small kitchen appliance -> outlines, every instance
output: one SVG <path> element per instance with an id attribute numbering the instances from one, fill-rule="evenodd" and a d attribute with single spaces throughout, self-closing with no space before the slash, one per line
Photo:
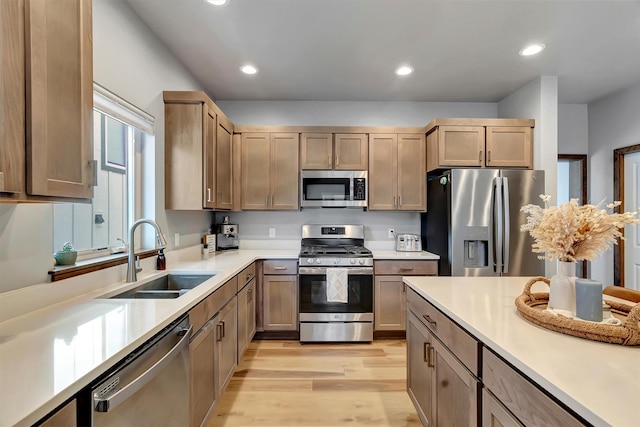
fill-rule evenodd
<path id="1" fill-rule="evenodd" d="M 422 246 L 421 239 L 420 235 L 414 234 L 396 234 L 396 251 L 401 252 L 422 252 Z"/>
<path id="2" fill-rule="evenodd" d="M 225 215 L 223 223 L 217 225 L 217 232 L 215 241 L 216 243 L 216 250 L 219 251 L 238 249 L 239 246 L 238 241 L 238 225 L 228 223 L 228 217 Z"/>
<path id="3" fill-rule="evenodd" d="M 299 325 L 301 342 L 370 342 L 373 338 L 373 254 L 364 245 L 364 225 L 323 225 L 315 224 L 303 226 L 301 248 L 299 256 Z M 344 301 L 338 302 L 330 297 L 335 278 L 341 276 L 344 281 L 340 284 L 346 297 Z"/>

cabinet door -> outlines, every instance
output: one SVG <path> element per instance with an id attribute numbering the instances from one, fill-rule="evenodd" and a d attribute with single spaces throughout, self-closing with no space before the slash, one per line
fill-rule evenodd
<path id="1" fill-rule="evenodd" d="M 256 302 L 257 298 L 256 289 L 256 280 L 252 279 L 250 283 L 247 286 L 248 289 L 247 294 L 247 322 L 248 326 L 247 331 L 247 346 L 252 340 L 256 332 L 257 324 L 256 314 L 257 316 L 256 307 Z"/>
<path id="2" fill-rule="evenodd" d="M 57 412 L 45 421 L 40 424 L 35 424 L 41 427 L 77 427 L 77 414 L 76 410 L 77 406 L 76 400 L 74 399 L 68 403 L 63 407 L 57 410 Z"/>
<path id="3" fill-rule="evenodd" d="M 214 209 L 216 208 L 216 137 L 217 133 L 216 116 L 215 112 L 209 108 L 206 104 L 203 104 L 203 122 L 205 127 L 203 132 L 204 136 L 203 146 L 204 156 L 204 169 L 205 173 L 203 177 L 204 184 L 203 207 Z"/>
<path id="4" fill-rule="evenodd" d="M 24 50 L 25 46 L 24 35 L 24 0 L 13 0 L 11 1 L 0 1 L 0 57 L 2 65 L 0 69 L 0 130 L 0 193 L 20 193 L 24 191 L 25 151 L 25 63 Z"/>
<path id="5" fill-rule="evenodd" d="M 330 170 L 333 166 L 333 138 L 331 133 L 301 133 L 300 170 Z"/>
<path id="6" fill-rule="evenodd" d="M 425 138 L 424 134 L 398 134 L 397 156 L 398 168 L 397 167 L 398 205 L 398 210 L 422 211 L 426 211 L 426 176 L 425 172 L 426 164 L 426 151 Z"/>
<path id="7" fill-rule="evenodd" d="M 240 361 L 248 344 L 248 326 L 248 290 L 249 286 L 247 285 L 237 293 L 237 344 L 237 361 Z"/>
<path id="8" fill-rule="evenodd" d="M 485 389 L 482 390 L 482 426 L 491 427 L 523 427 L 523 425 L 490 393 Z"/>
<path id="9" fill-rule="evenodd" d="M 32 195 L 68 197 L 89 199 L 93 197 L 93 157 L 91 133 L 92 129 L 93 90 L 92 23 L 91 0 L 58 0 L 54 2 L 43 0 L 26 0 L 26 39 L 26 126 L 27 192 Z"/>
<path id="10" fill-rule="evenodd" d="M 397 134 L 370 134 L 369 161 L 369 189 L 368 210 L 397 210 Z"/>
<path id="11" fill-rule="evenodd" d="M 479 382 L 453 355 L 439 340 L 433 338 L 427 356 L 435 370 L 434 387 L 435 400 L 434 404 L 435 416 L 435 425 L 444 426 L 461 426 L 476 427 L 478 423 L 478 405 L 480 389 Z"/>
<path id="12" fill-rule="evenodd" d="M 241 177 L 242 185 L 241 206 L 243 210 L 264 210 L 268 208 L 270 184 L 269 150 L 270 144 L 268 133 L 246 133 L 242 134 L 241 147 L 242 151 L 241 156 Z"/>
<path id="13" fill-rule="evenodd" d="M 367 170 L 368 166 L 368 159 L 369 143 L 367 134 L 335 134 L 335 155 L 334 168 L 337 170 Z"/>
<path id="14" fill-rule="evenodd" d="M 485 128 L 482 126 L 440 126 L 437 131 L 438 163 L 438 167 L 480 167 L 484 166 L 485 158 Z"/>
<path id="15" fill-rule="evenodd" d="M 234 297 L 221 311 L 216 317 L 218 319 L 216 328 L 217 342 L 217 370 L 216 374 L 218 395 L 221 395 L 232 377 L 237 365 L 237 299 Z"/>
<path id="16" fill-rule="evenodd" d="M 190 427 L 200 427 L 206 419 L 218 396 L 216 389 L 215 368 L 216 357 L 215 354 L 216 340 L 214 319 L 207 322 L 199 332 L 192 340 L 189 345 L 190 371 Z"/>
<path id="17" fill-rule="evenodd" d="M 437 425 L 433 419 L 433 406 L 434 402 L 433 387 L 433 369 L 429 360 L 429 349 L 431 345 L 431 338 L 430 334 L 426 328 L 417 318 L 413 313 L 407 311 L 407 329 L 406 338 L 407 360 L 407 391 L 416 409 L 423 426 L 428 427 L 433 427 Z"/>
<path id="18" fill-rule="evenodd" d="M 403 331 L 407 328 L 405 327 L 406 309 L 406 302 L 405 287 L 401 276 L 375 276 L 374 282 L 375 286 L 375 290 L 374 299 L 375 303 L 374 316 L 374 330 L 378 331 L 382 330 L 387 331 Z"/>
<path id="19" fill-rule="evenodd" d="M 271 134 L 271 189 L 269 203 L 269 208 L 273 210 L 297 210 L 299 206 L 299 138 L 297 133 L 281 133 L 276 134 Z"/>
<path id="20" fill-rule="evenodd" d="M 298 291 L 297 276 L 279 276 L 263 276 L 263 327 L 265 331 L 275 331 L 298 330 Z"/>
<path id="21" fill-rule="evenodd" d="M 204 180 L 204 156 L 203 149 L 204 134 L 207 124 L 205 118 L 209 116 L 206 111 L 207 107 L 200 103 L 188 104 L 167 102 L 165 106 L 165 208 L 171 210 L 202 210 L 206 196 L 206 190 L 203 186 Z"/>
<path id="22" fill-rule="evenodd" d="M 218 115 L 217 120 L 216 151 L 216 205 L 217 209 L 230 210 L 233 208 L 233 178 L 232 135 L 233 131 L 232 124 Z"/>
<path id="23" fill-rule="evenodd" d="M 532 128 L 528 127 L 486 127 L 486 145 L 487 155 L 486 164 L 490 167 L 519 167 L 533 169 L 532 153 L 533 149 L 532 142 Z"/>

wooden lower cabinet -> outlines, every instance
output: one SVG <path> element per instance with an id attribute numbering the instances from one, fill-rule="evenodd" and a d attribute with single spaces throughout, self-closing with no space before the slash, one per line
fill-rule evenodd
<path id="1" fill-rule="evenodd" d="M 402 279 L 403 276 L 420 275 L 437 275 L 437 261 L 427 260 L 382 260 L 374 262 L 374 331 L 406 331 L 406 289 Z"/>
<path id="2" fill-rule="evenodd" d="M 76 427 L 77 423 L 77 404 L 75 399 L 74 399 L 65 405 L 60 408 L 50 417 L 41 423 L 37 423 L 35 424 L 41 427 Z"/>
<path id="3" fill-rule="evenodd" d="M 374 330 L 379 331 L 402 331 L 406 329 L 406 303 L 405 286 L 402 280 L 402 276 L 375 276 L 374 283 L 375 291 L 374 304 Z"/>
<path id="4" fill-rule="evenodd" d="M 216 331 L 215 322 L 216 318 L 213 318 L 202 327 L 194 337 L 189 345 L 190 359 L 190 427 L 199 427 L 204 424 L 212 412 L 218 396 L 216 388 L 215 368 L 216 358 Z"/>
<path id="5" fill-rule="evenodd" d="M 217 317 L 216 330 L 216 357 L 217 361 L 216 366 L 217 389 L 220 395 L 228 384 L 237 366 L 237 298 L 234 297 L 221 311 Z"/>
<path id="6" fill-rule="evenodd" d="M 238 318 L 237 347 L 238 349 L 237 354 L 238 362 L 239 362 L 256 332 L 256 282 L 253 278 L 247 285 L 238 292 Z"/>
<path id="7" fill-rule="evenodd" d="M 264 331 L 294 331 L 298 329 L 298 277 L 291 275 L 264 275 L 263 280 L 263 327 Z"/>
<path id="8" fill-rule="evenodd" d="M 422 421 L 425 426 L 478 426 L 479 395 L 481 388 L 480 382 L 445 346 L 417 317 L 413 312 L 408 313 L 407 345 L 407 385 L 408 391 Z"/>
<path id="9" fill-rule="evenodd" d="M 482 396 L 482 426 L 499 427 L 523 427 L 523 425 L 486 389 L 483 389 Z"/>

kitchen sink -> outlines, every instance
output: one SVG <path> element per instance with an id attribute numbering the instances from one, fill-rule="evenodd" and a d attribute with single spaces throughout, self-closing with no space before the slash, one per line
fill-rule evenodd
<path id="1" fill-rule="evenodd" d="M 169 274 L 140 285 L 125 292 L 108 297 L 111 299 L 170 299 L 177 298 L 192 289 L 193 289 L 215 275 L 216 274 L 184 274 Z"/>

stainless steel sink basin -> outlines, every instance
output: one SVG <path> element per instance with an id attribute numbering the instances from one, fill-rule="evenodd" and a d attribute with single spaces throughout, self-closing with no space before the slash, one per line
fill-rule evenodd
<path id="1" fill-rule="evenodd" d="M 130 299 L 168 299 L 177 298 L 215 275 L 216 274 L 170 274 L 161 277 L 119 294 L 107 298 L 111 299 L 116 298 L 121 299 L 125 298 Z"/>

